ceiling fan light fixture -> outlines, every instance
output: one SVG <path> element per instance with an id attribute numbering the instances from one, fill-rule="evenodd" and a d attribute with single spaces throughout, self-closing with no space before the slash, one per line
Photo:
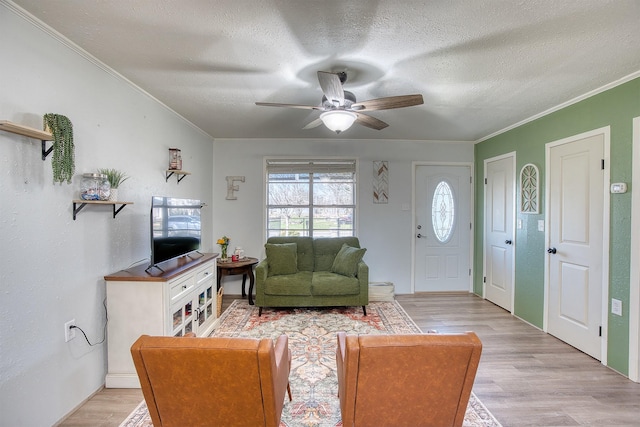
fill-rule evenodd
<path id="1" fill-rule="evenodd" d="M 333 111 L 328 111 L 321 114 L 320 118 L 326 127 L 335 132 L 339 134 L 341 132 L 350 128 L 357 119 L 357 115 L 353 112 L 342 110 L 331 110 Z"/>

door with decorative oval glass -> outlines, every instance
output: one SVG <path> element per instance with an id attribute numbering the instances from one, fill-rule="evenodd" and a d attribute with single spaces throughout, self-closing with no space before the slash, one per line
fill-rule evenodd
<path id="1" fill-rule="evenodd" d="M 414 243 L 415 247 L 414 288 L 416 292 L 433 291 L 469 291 L 471 287 L 471 237 L 472 233 L 471 220 L 471 167 L 464 165 L 417 165 L 415 176 L 415 224 Z"/>

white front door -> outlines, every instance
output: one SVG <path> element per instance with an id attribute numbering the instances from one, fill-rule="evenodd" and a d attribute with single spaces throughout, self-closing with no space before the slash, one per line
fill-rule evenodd
<path id="1" fill-rule="evenodd" d="M 546 186 L 547 202 L 547 294 L 547 332 L 557 337 L 597 359 L 601 360 L 603 315 L 603 257 L 605 253 L 603 236 L 604 208 L 608 198 L 604 196 L 605 181 L 604 160 L 604 133 L 600 132 L 585 134 L 553 143 L 547 144 Z"/>
<path id="2" fill-rule="evenodd" d="M 514 252 L 514 218 L 515 202 L 514 198 L 515 180 L 515 153 L 485 160 L 485 177 L 484 266 L 485 270 L 484 285 L 484 298 L 511 312 L 513 308 Z"/>
<path id="3" fill-rule="evenodd" d="M 471 291 L 471 213 L 472 187 L 470 166 L 456 165 L 417 165 L 415 171 L 415 219 L 416 223 L 414 233 L 415 254 L 414 275 L 414 288 L 416 292 L 433 291 Z"/>

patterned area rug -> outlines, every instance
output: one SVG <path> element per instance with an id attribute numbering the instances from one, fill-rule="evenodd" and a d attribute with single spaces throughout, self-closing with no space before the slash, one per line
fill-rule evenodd
<path id="1" fill-rule="evenodd" d="M 247 304 L 246 300 L 235 300 L 221 316 L 220 325 L 211 336 L 233 337 L 276 338 L 283 333 L 288 335 L 290 349 L 292 353 L 292 364 L 290 378 L 293 401 L 286 399 L 280 427 L 329 427 L 342 426 L 338 399 L 335 354 L 337 331 L 344 331 L 348 334 L 397 334 L 422 333 L 418 327 L 397 302 L 371 302 L 367 307 L 367 316 L 362 315 L 362 307 L 313 309 L 264 309 L 262 316 L 258 317 L 258 308 Z M 502 427 L 499 423 L 472 392 L 463 425 L 467 427 Z M 119 427 L 148 427 L 152 426 L 144 400 Z"/>

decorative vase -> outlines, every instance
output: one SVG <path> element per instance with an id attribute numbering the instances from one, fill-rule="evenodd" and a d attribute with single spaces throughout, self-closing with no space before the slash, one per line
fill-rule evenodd
<path id="1" fill-rule="evenodd" d="M 226 261 L 227 257 L 227 247 L 228 246 L 225 245 L 221 246 L 221 259 L 225 261 Z"/>
<path id="2" fill-rule="evenodd" d="M 105 201 L 109 199 L 110 191 L 110 184 L 106 177 L 106 175 L 93 173 L 87 173 L 82 176 L 80 195 L 82 200 Z"/>
<path id="3" fill-rule="evenodd" d="M 116 188 L 111 188 L 110 190 L 110 194 L 108 200 L 114 202 L 118 200 L 118 189 Z"/>

